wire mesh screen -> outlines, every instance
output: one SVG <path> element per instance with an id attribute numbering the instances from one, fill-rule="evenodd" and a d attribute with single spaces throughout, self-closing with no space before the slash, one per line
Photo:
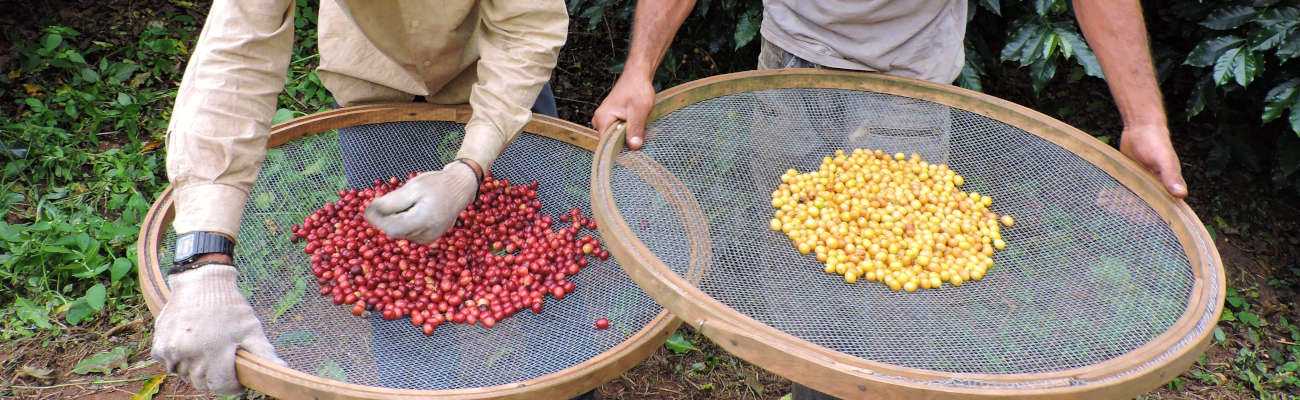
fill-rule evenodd
<path id="1" fill-rule="evenodd" d="M 1166 331 L 1186 309 L 1195 276 L 1176 236 L 1151 208 L 1105 172 L 1059 146 L 1014 127 L 972 113 L 921 100 L 863 91 L 824 89 L 779 89 L 734 94 L 695 103 L 653 121 L 644 151 L 620 153 L 611 175 L 611 188 L 618 210 L 635 234 L 661 260 L 708 295 L 744 315 L 809 342 L 864 359 L 906 367 L 957 373 L 1015 374 L 1057 371 L 1096 364 L 1136 349 Z M 857 148 L 921 154 L 927 160 L 948 164 L 967 179 L 963 190 L 992 195 L 994 212 L 1014 215 L 1017 225 L 1003 231 L 1009 247 L 997 253 L 994 266 L 982 281 L 913 293 L 893 292 L 879 283 L 846 284 L 841 277 L 827 274 L 811 255 L 801 255 L 782 233 L 770 230 L 771 195 L 788 167 L 807 173 L 836 150 Z M 707 238 L 690 238 L 677 196 L 654 189 L 654 181 L 677 180 L 697 203 L 707 228 Z M 709 265 L 703 271 L 692 271 L 691 251 L 702 239 L 711 252 Z M 953 380 L 950 385 L 979 385 Z M 1214 323 L 1202 321 L 1200 332 Z"/>
<path id="2" fill-rule="evenodd" d="M 615 261 L 591 258 L 589 266 L 573 278 L 578 289 L 560 301 L 548 298 L 542 315 L 521 312 L 490 329 L 445 323 L 427 338 L 405 318 L 388 322 L 376 315 L 358 319 L 320 294 L 301 243 L 290 243 L 289 228 L 328 201 L 336 201 L 338 189 L 368 186 L 373 180 L 418 171 L 435 170 L 451 160 L 463 135 L 463 125 L 446 122 L 402 122 L 358 126 L 302 138 L 269 151 L 245 209 L 236 252 L 240 288 L 256 310 L 279 355 L 293 368 L 306 373 L 355 384 L 393 388 L 434 390 L 494 386 L 532 379 L 579 364 L 614 347 L 648 324 L 662 309 L 627 277 Z M 577 206 L 590 216 L 589 189 L 591 153 L 567 143 L 522 133 L 492 166 L 493 175 L 518 182 L 539 181 L 538 195 L 547 214 L 558 215 Z M 175 236 L 169 231 L 163 244 L 161 265 L 170 265 L 174 250 Z M 592 323 L 601 316 L 610 319 L 611 329 L 595 330 Z"/>

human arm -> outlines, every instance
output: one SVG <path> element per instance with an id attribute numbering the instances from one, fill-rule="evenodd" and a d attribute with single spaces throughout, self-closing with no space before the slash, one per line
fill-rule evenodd
<path id="1" fill-rule="evenodd" d="M 480 55 L 477 66 L 477 80 L 471 89 L 469 102 L 473 113 L 465 128 L 465 136 L 456 157 L 459 161 L 448 164 L 442 170 L 423 173 L 413 178 L 400 188 L 372 202 L 365 212 L 367 220 L 390 236 L 425 243 L 433 241 L 453 225 L 457 214 L 473 200 L 483 172 L 490 171 L 491 164 L 531 118 L 530 106 L 534 103 L 556 64 L 559 50 L 567 37 L 568 19 L 566 5 L 560 0 L 492 0 L 480 2 L 480 24 L 473 39 Z"/>
<path id="2" fill-rule="evenodd" d="M 262 159 L 277 96 L 283 86 L 293 39 L 292 1 L 284 0 L 257 3 L 219 0 L 212 5 L 197 44 L 186 68 L 168 129 L 167 171 L 176 199 L 176 216 L 173 226 L 178 234 L 199 231 L 214 232 L 232 238 L 237 236 L 244 203 Z M 282 364 L 262 331 L 260 322 L 235 285 L 237 273 L 228 256 L 210 253 L 198 259 L 212 264 L 168 276 L 171 297 L 156 320 L 151 354 L 171 372 L 182 374 L 195 388 L 227 394 L 239 392 L 240 386 L 234 374 L 235 350 L 243 349 Z"/>
<path id="3" fill-rule="evenodd" d="M 627 123 L 627 143 L 629 148 L 635 150 L 643 146 L 646 121 L 653 105 L 654 95 L 653 78 L 677 31 L 694 6 L 695 0 L 661 0 L 649 1 L 637 1 L 630 48 L 622 73 L 609 94 L 595 112 L 592 121 L 593 127 L 603 133 L 615 122 L 621 120 Z"/>
<path id="4" fill-rule="evenodd" d="M 1120 151 L 1153 173 L 1172 196 L 1183 199 L 1188 193 L 1177 154 L 1173 148 L 1165 112 L 1153 65 L 1140 2 L 1136 0 L 1100 1 L 1074 0 L 1075 13 L 1084 36 L 1097 57 L 1124 123 Z"/>

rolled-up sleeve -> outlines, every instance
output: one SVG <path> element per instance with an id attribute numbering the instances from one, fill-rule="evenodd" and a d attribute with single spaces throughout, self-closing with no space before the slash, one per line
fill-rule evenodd
<path id="1" fill-rule="evenodd" d="M 562 0 L 486 0 L 480 2 L 480 25 L 474 37 L 480 56 L 476 69 L 477 81 L 472 87 L 469 101 L 474 113 L 466 127 L 466 137 L 457 156 L 474 160 L 486 168 L 532 117 L 530 110 L 543 86 L 549 79 L 567 35 L 568 17 L 566 6 Z"/>
<path id="2" fill-rule="evenodd" d="M 265 146 L 278 94 L 283 89 L 293 41 L 293 5 L 291 0 L 250 1 L 217 0 L 212 5 L 197 44 L 186 68 L 169 124 L 167 139 L 167 171 L 176 201 L 176 215 L 173 226 L 177 234 L 192 231 L 213 231 L 237 237 L 244 204 L 265 154 Z"/>

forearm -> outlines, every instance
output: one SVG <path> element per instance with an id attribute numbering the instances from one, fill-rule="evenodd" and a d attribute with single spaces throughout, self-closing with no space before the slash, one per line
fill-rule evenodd
<path id="1" fill-rule="evenodd" d="M 177 233 L 193 231 L 212 231 L 236 237 L 244 203 L 264 154 L 270 122 L 275 110 L 277 95 L 283 87 L 293 38 L 292 2 L 284 0 L 266 4 L 254 4 L 232 1 L 218 1 L 213 4 L 201 35 L 187 66 L 177 97 L 168 130 L 167 172 L 174 189 L 178 211 L 174 224 Z"/>
<path id="2" fill-rule="evenodd" d="M 640 0 L 636 5 L 630 49 L 622 75 L 651 80 L 679 28 L 689 14 L 695 4 L 695 0 Z"/>
<path id="3" fill-rule="evenodd" d="M 491 163 L 531 118 L 530 106 L 534 103 L 556 64 L 560 48 L 567 38 L 568 15 L 564 3 L 559 0 L 498 0 L 480 3 L 481 30 L 476 36 L 480 57 L 477 67 L 477 81 L 472 88 L 469 101 L 474 113 L 466 127 L 466 136 L 457 154 L 457 158 L 467 158 L 476 162 L 485 172 L 490 170 Z"/>
<path id="4" fill-rule="evenodd" d="M 1118 0 L 1112 1 L 1074 0 L 1075 12 L 1084 36 L 1096 55 L 1126 127 L 1149 125 L 1167 125 L 1166 117 L 1148 43 L 1148 35 L 1143 18 L 1139 0 Z"/>

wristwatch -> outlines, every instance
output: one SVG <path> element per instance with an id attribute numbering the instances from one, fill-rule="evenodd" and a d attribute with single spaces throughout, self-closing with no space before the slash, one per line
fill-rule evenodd
<path id="1" fill-rule="evenodd" d="M 182 234 L 177 237 L 174 263 L 170 273 L 181 272 L 192 268 L 191 264 L 199 257 L 206 254 L 218 253 L 233 257 L 234 242 L 224 235 L 212 232 L 196 231 Z"/>

